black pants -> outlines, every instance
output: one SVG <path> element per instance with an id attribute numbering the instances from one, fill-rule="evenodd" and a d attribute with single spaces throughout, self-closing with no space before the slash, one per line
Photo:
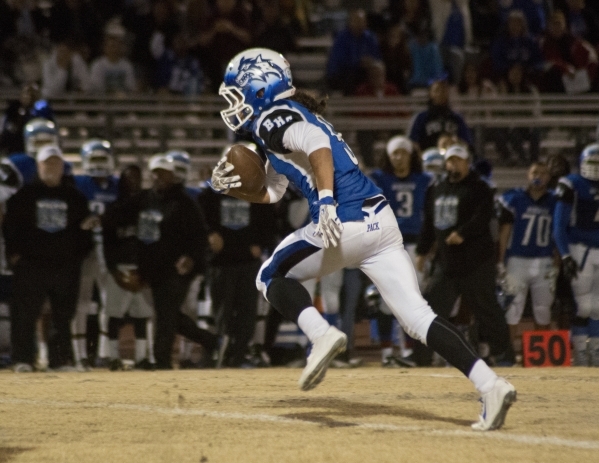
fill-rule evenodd
<path id="1" fill-rule="evenodd" d="M 491 259 L 466 275 L 457 277 L 447 275 L 441 266 L 437 265 L 433 274 L 427 291 L 424 296 L 435 313 L 446 319 L 448 319 L 455 302 L 460 295 L 470 302 L 478 327 L 480 338 L 488 342 L 492 356 L 505 356 L 506 360 L 513 361 L 513 354 L 509 336 L 509 332 L 504 313 L 498 303 L 495 292 L 496 274 L 495 262 Z"/>
<path id="2" fill-rule="evenodd" d="M 154 349 L 157 369 L 172 369 L 172 347 L 176 334 L 180 334 L 189 339 L 201 345 L 207 350 L 212 351 L 218 346 L 218 338 L 210 332 L 200 329 L 191 319 L 181 312 L 181 307 L 187 295 L 191 281 L 189 276 L 173 275 L 159 282 L 155 283 L 151 286 L 156 316 L 155 338 Z"/>
<path id="3" fill-rule="evenodd" d="M 75 314 L 80 282 L 80 265 L 73 265 L 57 267 L 42 266 L 39 262 L 21 261 L 14 268 L 13 287 L 13 294 L 11 304 L 11 329 L 12 359 L 13 363 L 23 363 L 34 364 L 36 357 L 36 323 L 41 313 L 44 302 L 48 297 L 51 306 L 52 326 L 48 343 L 50 368 L 55 368 L 69 363 L 72 357 L 70 326 L 70 322 Z"/>
<path id="4" fill-rule="evenodd" d="M 220 267 L 212 267 L 212 281 L 211 294 L 215 310 L 219 332 L 226 334 L 230 337 L 230 342 L 226 357 L 226 364 L 230 366 L 239 366 L 244 362 L 246 351 L 254 333 L 257 311 L 257 301 L 258 293 L 255 282 L 257 274 L 261 265 L 261 261 L 253 261 Z"/>

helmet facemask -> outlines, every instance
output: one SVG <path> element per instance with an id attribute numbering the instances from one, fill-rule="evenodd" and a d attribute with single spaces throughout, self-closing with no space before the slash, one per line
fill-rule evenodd
<path id="1" fill-rule="evenodd" d="M 580 174 L 582 177 L 592 181 L 599 181 L 599 143 L 595 143 L 587 146 L 582 152 L 580 159 Z"/>
<path id="2" fill-rule="evenodd" d="M 245 97 L 239 88 L 232 86 L 226 86 L 223 81 L 219 89 L 219 94 L 225 98 L 229 104 L 229 108 L 221 111 L 220 113 L 223 120 L 230 129 L 236 132 L 249 121 L 253 114 L 253 108 L 249 104 L 245 103 Z"/>
<path id="3" fill-rule="evenodd" d="M 83 159 L 82 165 L 86 174 L 92 177 L 107 177 L 113 174 L 114 168 L 114 159 L 108 154 L 101 151 L 97 151 L 91 153 Z"/>
<path id="4" fill-rule="evenodd" d="M 38 150 L 44 146 L 49 145 L 59 145 L 59 139 L 57 135 L 46 132 L 38 132 L 40 133 L 33 134 L 28 137 L 26 143 L 26 150 L 28 155 L 35 157 Z"/>

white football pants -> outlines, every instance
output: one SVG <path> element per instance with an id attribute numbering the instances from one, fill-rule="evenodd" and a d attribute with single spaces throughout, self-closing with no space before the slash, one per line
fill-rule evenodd
<path id="1" fill-rule="evenodd" d="M 417 276 L 409 256 L 403 246 L 403 240 L 393 213 L 386 201 L 367 208 L 363 208 L 364 222 L 345 222 L 340 241 L 337 247 L 324 249 L 321 237 L 316 234 L 316 224 L 311 223 L 289 235 L 278 245 L 273 254 L 262 266 L 257 277 L 257 287 L 266 296 L 268 284 L 276 274 L 302 281 L 323 276 L 345 267 L 360 268 L 375 284 L 384 300 L 405 331 L 412 337 L 426 344 L 426 335 L 430 325 L 436 316 L 419 291 Z"/>

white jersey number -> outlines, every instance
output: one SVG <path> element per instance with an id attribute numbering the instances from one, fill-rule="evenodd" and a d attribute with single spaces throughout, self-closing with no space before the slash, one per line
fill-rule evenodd
<path id="1" fill-rule="evenodd" d="M 412 192 L 408 191 L 398 191 L 396 194 L 396 201 L 401 205 L 396 211 L 396 217 L 411 217 L 413 214 L 413 205 L 414 201 Z"/>
<path id="2" fill-rule="evenodd" d="M 527 246 L 530 242 L 532 231 L 535 221 L 537 222 L 536 245 L 540 247 L 548 246 L 550 242 L 551 230 L 551 224 L 552 218 L 548 215 L 538 215 L 526 213 L 522 214 L 522 218 L 527 220 L 527 224 L 521 244 L 523 246 Z"/>

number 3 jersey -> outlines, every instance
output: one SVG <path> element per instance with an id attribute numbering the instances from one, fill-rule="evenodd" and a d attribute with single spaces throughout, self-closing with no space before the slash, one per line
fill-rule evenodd
<path id="1" fill-rule="evenodd" d="M 531 258 L 544 257 L 551 257 L 553 252 L 554 244 L 552 237 L 552 223 L 556 202 L 556 197 L 552 192 L 548 192 L 536 201 L 530 195 L 524 188 L 517 188 L 507 191 L 498 198 L 499 210 L 499 220 L 500 224 L 512 223 L 513 228 L 506 256 L 514 256 Z"/>
<path id="2" fill-rule="evenodd" d="M 417 242 L 422 226 L 424 215 L 424 209 L 427 191 L 434 181 L 433 177 L 426 173 L 412 173 L 405 178 L 400 178 L 392 173 L 379 170 L 372 171 L 371 177 L 375 184 L 381 188 L 391 207 L 395 215 L 405 243 L 413 243 Z"/>
<path id="3" fill-rule="evenodd" d="M 357 159 L 339 133 L 335 132 L 332 126 L 320 116 L 312 113 L 300 104 L 290 100 L 281 100 L 262 113 L 253 123 L 253 138 L 265 152 L 273 168 L 298 187 L 309 202 L 311 218 L 314 223 L 318 223 L 318 193 L 315 176 L 308 158 L 308 153 L 291 151 L 284 146 L 283 139 L 286 131 L 295 123 L 303 121 L 318 127 L 329 137 L 334 166 L 334 197 L 337 202 L 337 214 L 342 222 L 363 220 L 362 203 L 366 199 L 382 193 L 359 169 Z"/>

